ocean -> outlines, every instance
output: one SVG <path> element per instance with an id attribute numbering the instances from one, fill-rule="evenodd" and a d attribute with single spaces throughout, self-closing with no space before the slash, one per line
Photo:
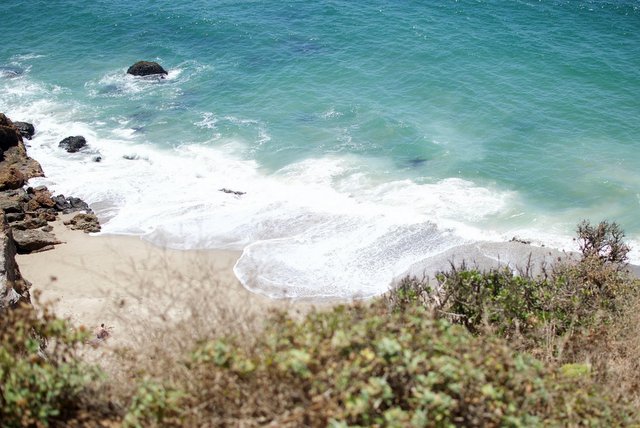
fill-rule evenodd
<path id="1" fill-rule="evenodd" d="M 177 249 L 229 249 L 243 251 L 234 271 L 248 289 L 274 297 L 317 298 L 367 297 L 383 293 L 410 265 L 456 246 L 483 240 L 506 241 L 514 237 L 561 249 L 575 249 L 574 232 L 578 221 L 607 219 L 621 224 L 633 248 L 631 261 L 640 262 L 640 1 L 478 1 L 346 1 L 342 0 L 292 1 L 141 1 L 17 0 L 4 8 L 3 42 L 0 46 L 0 110 L 12 119 L 33 122 L 37 131 L 27 150 L 43 165 L 47 178 L 30 180 L 32 185 L 46 184 L 54 193 L 78 196 L 88 202 L 103 222 L 103 233 L 137 235 L 156 244 Z M 156 60 L 170 72 L 166 79 L 132 77 L 125 70 L 137 60 Z M 85 135 L 89 149 L 69 155 L 57 143 L 69 135 Z"/>

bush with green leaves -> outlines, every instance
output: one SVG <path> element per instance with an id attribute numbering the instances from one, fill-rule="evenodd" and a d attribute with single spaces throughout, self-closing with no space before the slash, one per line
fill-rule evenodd
<path id="1" fill-rule="evenodd" d="M 97 378 L 97 371 L 81 363 L 77 353 L 78 349 L 87 337 L 86 332 L 72 329 L 66 321 L 56 318 L 45 306 L 44 313 L 39 315 L 30 304 L 22 304 L 18 307 L 5 311 L 0 318 L 0 420 L 3 427 L 22 427 L 27 426 L 44 427 L 73 418 L 74 413 L 80 408 L 81 400 L 89 384 Z"/>
<path id="2" fill-rule="evenodd" d="M 462 327 L 434 317 L 419 304 L 408 305 L 401 311 L 389 312 L 383 301 L 368 306 L 336 307 L 329 311 L 313 313 L 298 323 L 283 314 L 276 314 L 256 346 L 247 348 L 227 338 L 200 343 L 182 363 L 190 375 L 179 384 L 165 384 L 162 396 L 170 389 L 178 400 L 169 406 L 177 415 L 164 419 L 162 426 L 257 426 L 264 425 L 297 427 L 302 426 L 320 427 L 373 426 L 401 427 L 450 426 L 520 426 L 589 424 L 611 426 L 634 422 L 632 411 L 611 399 L 588 380 L 589 375 L 577 370 L 549 370 L 534 358 L 514 351 L 497 337 L 476 337 Z M 137 421 L 143 426 L 152 426 L 158 422 L 157 412 Z"/>
<path id="3" fill-rule="evenodd" d="M 622 241 L 623 234 L 617 225 L 604 222 L 594 228 L 585 221 L 578 227 L 583 256 L 578 259 L 568 258 L 543 271 L 539 276 L 530 275 L 531 269 L 520 272 L 505 268 L 482 271 L 476 268 L 468 268 L 464 263 L 461 267 L 452 266 L 448 271 L 439 273 L 433 286 L 426 280 L 408 277 L 402 280 L 396 289 L 384 298 L 392 310 L 397 311 L 416 303 L 431 309 L 435 315 L 463 325 L 473 334 L 490 333 L 521 342 L 524 348 L 530 350 L 548 341 L 550 336 L 557 337 L 578 333 L 590 334 L 589 329 L 612 322 L 619 317 L 627 302 L 637 297 L 640 289 L 638 280 L 624 270 L 628 248 Z"/>

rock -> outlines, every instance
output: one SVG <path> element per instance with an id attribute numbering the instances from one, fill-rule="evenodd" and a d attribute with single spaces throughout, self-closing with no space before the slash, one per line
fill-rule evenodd
<path id="1" fill-rule="evenodd" d="M 168 74 L 165 69 L 156 62 L 144 61 L 139 61 L 134 64 L 128 68 L 127 73 L 137 76 L 158 75 L 166 75 Z"/>
<path id="2" fill-rule="evenodd" d="M 0 112 L 0 148 L 3 152 L 9 149 L 9 148 L 17 146 L 21 141 L 22 143 L 22 138 L 18 130 L 13 123 L 7 116 Z"/>
<path id="3" fill-rule="evenodd" d="M 92 212 L 88 204 L 79 198 L 71 197 L 67 198 L 63 195 L 57 195 L 52 197 L 52 199 L 55 204 L 54 208 L 58 211 L 62 211 L 65 215 L 73 212 L 82 211 Z"/>
<path id="4" fill-rule="evenodd" d="M 82 230 L 86 233 L 100 232 L 101 228 L 97 216 L 93 214 L 82 214 L 78 214 L 71 219 L 63 223 L 73 230 Z"/>
<path id="5" fill-rule="evenodd" d="M 36 188 L 28 188 L 26 192 L 30 195 L 30 199 L 28 205 L 35 206 L 35 208 L 28 207 L 28 210 L 35 211 L 38 207 L 48 208 L 52 208 L 56 206 L 56 202 L 53 200 L 51 195 L 48 189 L 44 186 L 40 186 Z"/>
<path id="6" fill-rule="evenodd" d="M 0 150 L 3 159 L 0 163 L 0 190 L 17 188 L 23 186 L 25 180 L 35 177 L 43 176 L 42 168 L 39 163 L 27 156 L 26 150 L 20 133 L 11 120 L 1 113 L 0 114 Z"/>
<path id="7" fill-rule="evenodd" d="M 92 158 L 92 162 L 93 161 L 97 163 L 101 162 L 102 161 L 102 157 L 100 156 L 95 156 Z"/>
<path id="8" fill-rule="evenodd" d="M 23 254 L 32 252 L 43 248 L 50 245 L 54 245 L 62 243 L 53 234 L 35 229 L 28 230 L 14 230 L 13 235 L 18 252 Z"/>
<path id="9" fill-rule="evenodd" d="M 22 231 L 27 230 L 31 230 L 41 228 L 47 225 L 47 221 L 43 218 L 39 217 L 35 217 L 31 216 L 25 217 L 23 221 L 11 223 L 11 227 L 15 230 L 20 230 Z"/>
<path id="10" fill-rule="evenodd" d="M 71 136 L 64 139 L 59 143 L 59 147 L 64 148 L 67 152 L 72 153 L 77 152 L 81 149 L 86 146 L 87 143 L 85 138 L 82 136 Z"/>
<path id="11" fill-rule="evenodd" d="M 45 232 L 51 232 L 53 231 L 53 227 L 50 225 L 48 225 L 43 227 L 39 230 L 41 230 Z"/>
<path id="12" fill-rule="evenodd" d="M 25 219 L 25 214 L 22 212 L 13 212 L 11 213 L 5 213 L 5 218 L 8 223 L 12 223 L 22 221 Z"/>
<path id="13" fill-rule="evenodd" d="M 0 126 L 13 126 L 13 122 L 3 113 L 0 113 Z"/>
<path id="14" fill-rule="evenodd" d="M 0 66 L 0 77 L 7 78 L 15 78 L 23 74 L 24 72 L 25 71 L 21 68 L 9 66 Z"/>
<path id="15" fill-rule="evenodd" d="M 2 316 L 2 312 L 8 308 L 13 307 L 22 301 L 26 302 L 30 301 L 28 289 L 30 284 L 22 278 L 17 264 L 15 260 L 16 250 L 16 245 L 13 236 L 12 230 L 8 227 L 6 223 L 0 220 L 0 316 Z"/>
<path id="16" fill-rule="evenodd" d="M 223 188 L 218 190 L 221 191 L 221 192 L 229 194 L 233 194 L 237 196 L 240 196 L 246 194 L 246 192 L 239 191 L 235 191 L 230 189 L 224 188 Z"/>
<path id="17" fill-rule="evenodd" d="M 13 189 L 17 189 L 21 187 L 25 184 L 27 178 L 21 171 L 14 167 L 10 167 L 6 168 L 0 168 L 0 190 Z"/>
<path id="18" fill-rule="evenodd" d="M 11 126 L 0 126 L 0 150 L 5 151 L 12 147 L 17 146 L 22 140 L 21 135 L 15 127 Z"/>
<path id="19" fill-rule="evenodd" d="M 26 200 L 26 195 L 20 192 L 25 192 L 21 189 L 17 189 L 15 190 L 11 190 L 0 192 L 0 209 L 6 213 L 23 213 L 23 204 Z"/>
<path id="20" fill-rule="evenodd" d="M 30 123 L 18 121 L 17 121 L 13 123 L 16 128 L 21 135 L 21 136 L 30 140 L 33 136 L 35 132 L 35 130 L 34 126 Z"/>

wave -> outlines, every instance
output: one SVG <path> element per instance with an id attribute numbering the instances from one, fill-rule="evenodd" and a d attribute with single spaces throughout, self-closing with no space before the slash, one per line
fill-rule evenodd
<path id="1" fill-rule="evenodd" d="M 69 102 L 64 89 L 32 81 L 27 74 L 14 79 L 0 80 L 3 89 L 0 99 L 10 117 L 34 122 L 38 131 L 28 150 L 43 165 L 48 177 L 31 180 L 31 185 L 44 184 L 57 193 L 72 194 L 86 200 L 101 218 L 104 234 L 136 234 L 156 244 L 178 249 L 235 249 L 243 252 L 233 271 L 247 289 L 273 297 L 308 298 L 365 298 L 385 292 L 395 278 L 421 259 L 442 253 L 455 246 L 484 239 L 505 240 L 507 232 L 492 232 L 481 225 L 519 214 L 523 206 L 516 193 L 478 185 L 465 179 L 450 178 L 424 183 L 377 173 L 395 168 L 389 161 L 358 156 L 327 155 L 295 162 L 275 172 L 265 173 L 257 160 L 243 157 L 251 150 L 237 151 L 245 142 L 222 137 L 226 126 L 249 127 L 257 130 L 258 138 L 269 139 L 268 128 L 260 120 L 203 112 L 195 127 L 207 131 L 209 140 L 163 148 L 128 118 L 101 111 L 98 105 Z M 118 70 L 86 85 L 90 97 L 121 96 L 100 94 L 100 89 L 115 85 L 123 96 L 134 97 L 141 91 L 156 90 L 156 82 L 130 78 Z M 539 227 L 517 229 L 522 238 L 537 237 L 567 248 L 572 243 L 561 230 L 540 234 L 553 220 L 540 218 Z M 63 137 L 82 134 L 88 139 L 90 150 L 70 155 L 56 146 Z M 179 82 L 193 72 L 186 67 L 169 76 Z M 165 97 L 181 89 L 179 83 L 173 88 L 161 88 Z M 220 189 L 231 189 L 245 194 L 224 193 Z M 93 162 L 98 152 L 103 160 Z"/>

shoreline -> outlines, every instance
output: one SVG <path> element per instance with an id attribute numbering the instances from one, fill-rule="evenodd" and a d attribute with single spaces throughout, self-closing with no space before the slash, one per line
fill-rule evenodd
<path id="1" fill-rule="evenodd" d="M 280 299 L 273 299 L 248 291 L 233 274 L 233 266 L 241 253 L 227 250 L 173 250 L 160 247 L 134 236 L 106 235 L 92 236 L 82 232 L 68 229 L 63 223 L 65 216 L 51 223 L 55 235 L 62 243 L 51 250 L 17 255 L 16 260 L 24 277 L 32 283 L 31 294 L 39 293 L 39 300 L 32 302 L 40 306 L 46 302 L 52 302 L 52 308 L 57 315 L 68 319 L 76 326 L 83 326 L 94 331 L 103 324 L 110 330 L 113 344 L 127 343 L 156 320 L 162 323 L 186 321 L 193 315 L 194 307 L 206 302 L 240 317 L 264 318 L 272 309 L 291 309 L 295 311 L 307 311 L 319 305 Z"/>

